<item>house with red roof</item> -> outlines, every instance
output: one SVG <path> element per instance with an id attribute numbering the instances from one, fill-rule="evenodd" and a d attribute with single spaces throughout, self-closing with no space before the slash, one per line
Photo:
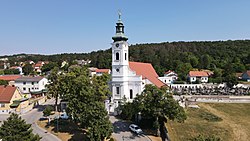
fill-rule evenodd
<path id="1" fill-rule="evenodd" d="M 109 86 L 112 93 L 112 97 L 108 100 L 105 102 L 105 106 L 108 112 L 115 112 L 114 115 L 117 112 L 116 109 L 124 98 L 128 101 L 132 101 L 136 96 L 136 95 L 140 95 L 144 89 L 146 84 L 150 84 L 154 85 L 159 88 L 160 88 L 167 85 L 162 82 L 162 81 L 158 79 L 158 75 L 153 67 L 150 63 L 136 62 L 130 62 L 129 59 L 129 45 L 127 41 L 129 39 L 125 36 L 124 31 L 124 27 L 123 23 L 121 19 L 121 15 L 119 15 L 119 18 L 117 23 L 116 24 L 116 34 L 112 38 L 114 42 L 112 44 L 112 62 L 111 81 L 109 82 Z"/>
<path id="2" fill-rule="evenodd" d="M 108 74 L 112 73 L 111 72 L 111 70 L 109 69 L 96 69 L 96 71 L 95 71 L 97 76 L 100 76 L 105 73 Z"/>
<path id="3" fill-rule="evenodd" d="M 42 72 L 41 67 L 42 69 L 42 66 L 49 63 L 48 61 L 38 61 L 37 63 L 33 64 L 34 71 L 40 73 Z"/>
<path id="4" fill-rule="evenodd" d="M 165 72 L 163 77 L 159 77 L 160 80 L 164 83 L 168 85 L 170 84 L 174 84 L 172 83 L 178 79 L 178 74 L 171 70 L 167 70 L 169 71 Z"/>
<path id="5" fill-rule="evenodd" d="M 90 74 L 93 78 L 94 75 L 99 76 L 100 76 L 105 73 L 107 74 L 111 74 L 111 70 L 109 69 L 100 69 L 92 67 L 91 67 L 89 68 L 88 68 L 90 72 Z"/>
<path id="6" fill-rule="evenodd" d="M 28 105 L 29 103 L 27 98 L 23 98 L 21 94 L 17 88 L 18 87 L 10 86 L 2 86 L 4 85 L 0 86 L 0 114 L 8 114 L 12 112 L 18 113 L 22 113 L 23 109 L 25 109 Z"/>
<path id="7" fill-rule="evenodd" d="M 202 83 L 207 83 L 208 81 L 208 76 L 209 76 L 207 72 L 205 71 L 189 71 L 188 76 L 188 80 L 192 83 L 198 81 L 200 81 Z"/>

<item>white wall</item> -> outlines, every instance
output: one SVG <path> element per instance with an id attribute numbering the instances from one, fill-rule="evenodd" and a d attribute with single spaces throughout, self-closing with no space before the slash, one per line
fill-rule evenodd
<path id="1" fill-rule="evenodd" d="M 197 78 L 198 79 L 201 81 L 199 82 L 206 83 L 208 82 L 208 77 L 199 77 L 201 78 L 193 77 L 189 77 L 190 82 L 196 82 Z"/>
<path id="2" fill-rule="evenodd" d="M 172 84 L 173 82 L 173 78 L 172 77 L 168 77 L 164 76 L 166 77 L 159 77 L 157 78 L 163 82 L 163 83 L 168 84 Z"/>
<path id="3" fill-rule="evenodd" d="M 15 86 L 18 87 L 22 94 L 27 94 L 31 91 L 33 92 L 40 91 L 44 89 L 45 89 L 46 84 L 48 84 L 48 79 L 44 78 L 39 81 L 37 82 L 31 82 L 25 81 L 15 82 Z"/>

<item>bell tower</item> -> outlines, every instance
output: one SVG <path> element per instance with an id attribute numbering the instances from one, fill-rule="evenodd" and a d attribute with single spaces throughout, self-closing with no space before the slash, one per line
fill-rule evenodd
<path id="1" fill-rule="evenodd" d="M 126 76 L 129 63 L 128 58 L 128 45 L 127 40 L 129 39 L 125 36 L 124 31 L 124 27 L 123 23 L 121 19 L 121 14 L 119 11 L 119 18 L 117 23 L 116 24 L 116 34 L 112 38 L 114 42 L 112 44 L 112 75 L 115 76 Z"/>
<path id="2" fill-rule="evenodd" d="M 119 101 L 125 96 L 126 98 L 129 93 L 128 86 L 129 65 L 128 50 L 128 45 L 129 45 L 127 41 L 128 39 L 129 38 L 125 36 L 124 31 L 124 27 L 123 23 L 121 19 L 121 14 L 119 11 L 118 16 L 119 14 L 119 18 L 116 24 L 116 32 L 114 36 L 112 37 L 113 41 L 112 46 L 112 78 L 111 82 L 112 100 L 110 101 L 116 105 L 115 107 L 119 106 L 118 105 L 118 101 Z"/>

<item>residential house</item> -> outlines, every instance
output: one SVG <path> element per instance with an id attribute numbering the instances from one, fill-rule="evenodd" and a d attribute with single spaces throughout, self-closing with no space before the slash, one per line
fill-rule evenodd
<path id="1" fill-rule="evenodd" d="M 163 83 L 168 84 L 174 84 L 172 83 L 178 79 L 178 74 L 173 71 L 169 70 L 170 71 L 165 72 L 163 77 L 159 77 L 159 78 Z"/>
<path id="2" fill-rule="evenodd" d="M 100 76 L 105 73 L 110 74 L 111 74 L 111 70 L 109 69 L 100 69 L 92 67 L 89 68 L 90 74 L 90 76 L 93 77 L 94 75 L 99 76 Z"/>
<path id="3" fill-rule="evenodd" d="M 111 70 L 109 69 L 96 69 L 96 71 L 95 71 L 97 76 L 100 76 L 105 73 L 107 74 L 111 74 Z"/>
<path id="4" fill-rule="evenodd" d="M 41 68 L 43 67 L 43 65 L 50 63 L 47 61 L 38 61 L 37 63 L 33 65 L 34 71 L 38 73 L 41 73 L 42 72 Z"/>
<path id="5" fill-rule="evenodd" d="M 30 98 L 31 96 L 31 94 L 39 94 L 39 95 L 44 93 L 46 90 L 46 86 L 48 83 L 48 79 L 40 76 L 33 77 L 29 76 L 23 76 L 15 80 L 15 86 L 19 88 L 22 94 L 26 95 L 26 97 Z"/>
<path id="6" fill-rule="evenodd" d="M 242 80 L 250 82 L 250 70 L 248 70 L 242 74 Z"/>
<path id="7" fill-rule="evenodd" d="M 208 81 L 208 76 L 209 76 L 207 72 L 203 71 L 190 71 L 188 75 L 188 78 L 191 83 L 197 82 L 198 81 L 202 83 L 207 83 Z"/>
<path id="8" fill-rule="evenodd" d="M 10 86 L 0 86 L 0 114 L 8 114 L 12 112 L 18 113 L 22 113 L 24 112 L 26 107 L 28 106 L 29 102 L 27 98 L 23 98 L 21 94 L 17 88 L 18 87 Z"/>
<path id="9" fill-rule="evenodd" d="M 92 78 L 95 74 L 96 76 L 96 70 L 99 68 L 91 67 L 89 69 L 88 67 L 90 74 L 90 75 Z"/>

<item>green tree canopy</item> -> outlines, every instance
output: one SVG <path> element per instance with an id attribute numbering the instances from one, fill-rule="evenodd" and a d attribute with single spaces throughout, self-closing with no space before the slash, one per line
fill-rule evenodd
<path id="1" fill-rule="evenodd" d="M 54 62 L 49 62 L 48 64 L 44 64 L 41 69 L 43 73 L 44 72 L 47 72 L 51 70 L 56 67 L 58 67 L 58 64 Z"/>
<path id="2" fill-rule="evenodd" d="M 14 74 L 20 74 L 20 71 L 17 69 L 5 69 L 4 72 L 5 75 Z"/>
<path id="3" fill-rule="evenodd" d="M 146 119 L 150 119 L 149 122 L 153 122 L 150 124 L 154 126 L 152 127 L 159 130 L 159 125 L 164 125 L 163 122 L 167 119 L 173 120 L 177 120 L 179 122 L 183 122 L 187 119 L 184 109 L 179 105 L 177 101 L 175 101 L 171 95 L 166 93 L 166 88 L 162 88 L 160 89 L 155 86 L 151 85 L 146 85 L 144 90 L 141 95 L 137 95 L 133 101 L 132 103 L 126 103 L 122 105 L 121 106 L 122 114 L 120 115 L 124 118 L 131 120 L 133 119 L 133 116 L 138 115 L 139 112 L 143 118 Z"/>
<path id="4" fill-rule="evenodd" d="M 32 73 L 33 72 L 33 68 L 31 64 L 25 64 L 25 66 L 21 69 L 23 69 L 23 73 L 26 75 L 28 75 Z"/>
<path id="5" fill-rule="evenodd" d="M 59 81 L 59 85 L 56 86 L 60 91 L 60 94 L 63 99 L 68 101 L 67 108 L 66 110 L 68 114 L 72 116 L 75 122 L 79 124 L 81 128 L 87 129 L 87 136 L 91 141 L 104 140 L 105 137 L 110 137 L 112 130 L 112 125 L 108 118 L 108 114 L 105 108 L 103 99 L 110 93 L 107 88 L 107 84 L 108 76 L 103 75 L 102 77 L 96 76 L 91 79 L 89 76 L 89 72 L 86 67 L 80 68 L 82 67 L 69 67 L 68 72 L 60 76 L 60 79 L 56 79 Z M 51 85 L 51 89 L 55 87 Z"/>
<path id="6" fill-rule="evenodd" d="M 1 80 L 0 78 L 0 85 L 8 85 L 8 81 L 4 80 Z"/>
<path id="7" fill-rule="evenodd" d="M 47 105 L 43 111 L 43 116 L 47 117 L 51 115 L 53 110 L 53 109 L 54 108 L 49 105 Z"/>
<path id="8" fill-rule="evenodd" d="M 4 141 L 39 141 L 41 138 L 37 135 L 35 135 L 32 133 L 31 124 L 26 124 L 26 122 L 17 115 L 12 113 L 9 118 L 5 121 L 4 122 L 2 126 L 0 128 L 0 138 Z"/>

